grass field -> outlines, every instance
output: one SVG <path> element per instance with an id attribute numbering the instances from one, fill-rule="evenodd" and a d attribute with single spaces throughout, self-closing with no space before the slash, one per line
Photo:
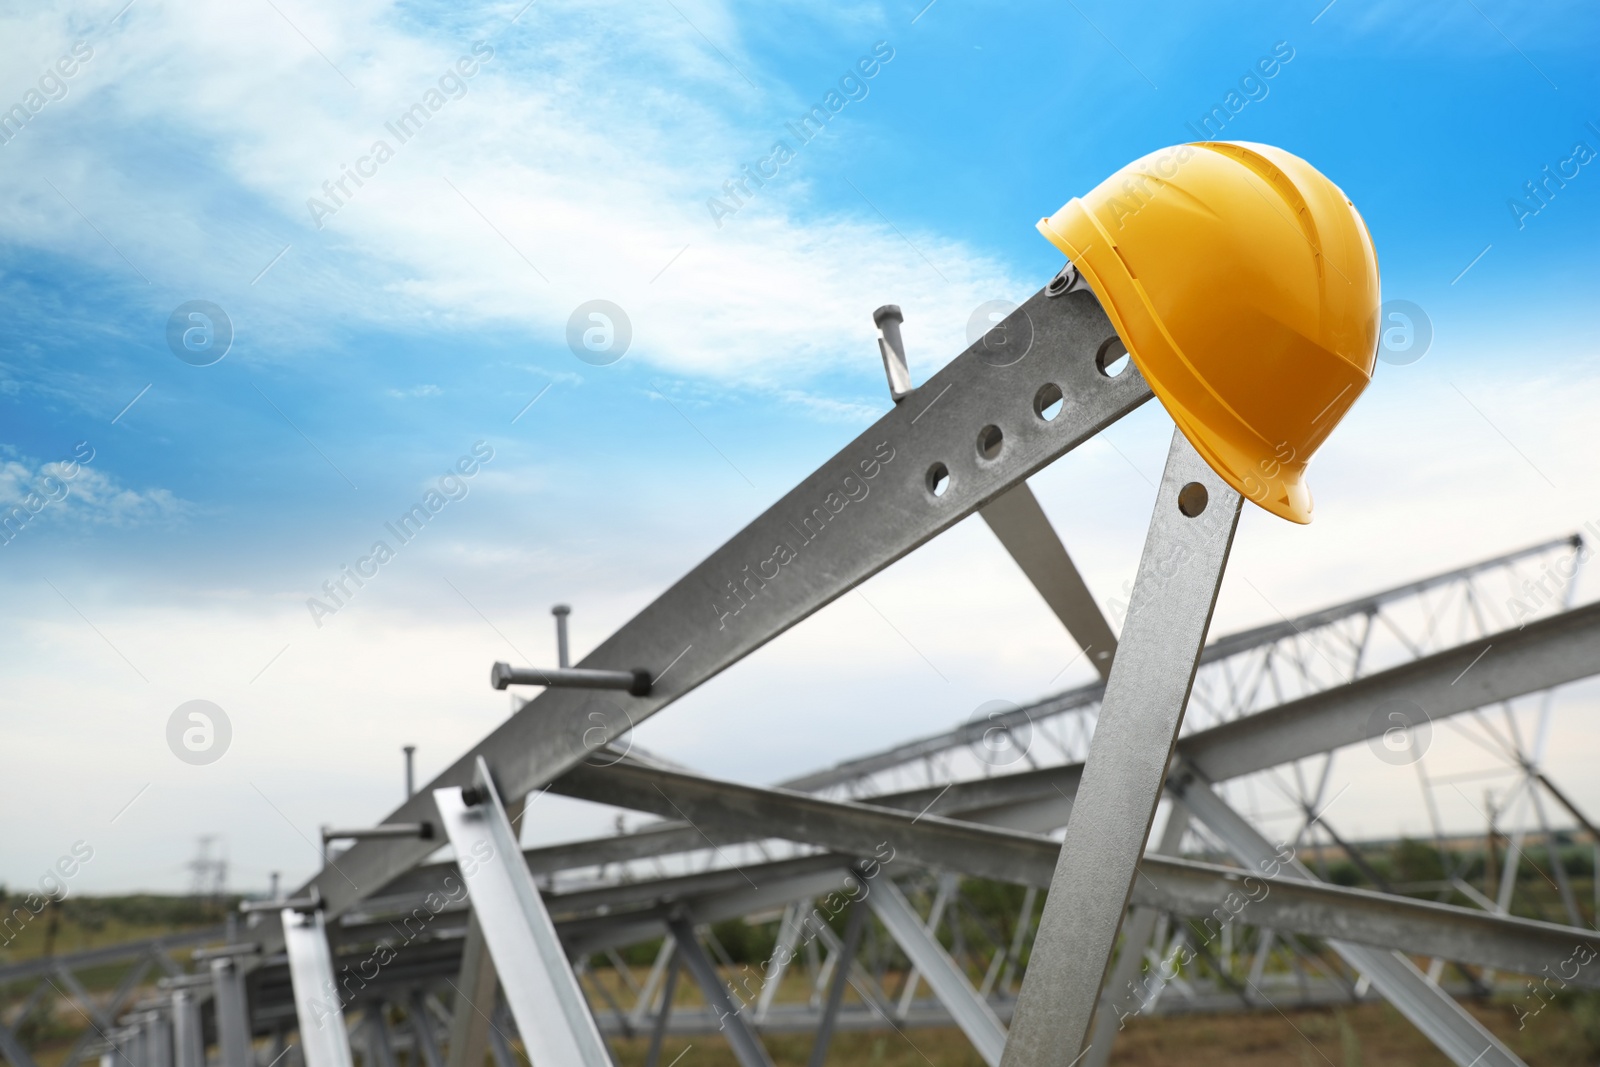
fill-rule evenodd
<path id="1" fill-rule="evenodd" d="M 1217 1016 L 1183 1016 L 1132 1020 L 1118 1039 L 1112 1061 L 1118 1067 L 1300 1067 L 1449 1067 L 1449 1061 L 1390 1006 L 1367 1004 L 1347 1008 L 1279 1013 L 1270 1010 Z M 866 1067 L 984 1067 L 959 1029 L 916 1029 L 903 1032 L 840 1033 L 830 1047 L 829 1063 Z M 1537 1067 L 1586 1067 L 1596 1062 L 1597 1045 L 1583 1034 L 1582 1016 L 1569 1007 L 1557 1011 L 1554 1004 L 1520 1031 L 1510 1007 L 1473 1007 L 1469 1009 L 1528 1063 Z M 660 1067 L 668 1067 L 681 1055 L 676 1067 L 738 1067 L 730 1049 L 720 1036 L 664 1040 Z M 811 1051 L 810 1035 L 780 1034 L 763 1038 L 777 1067 L 805 1067 Z M 643 1067 L 649 1041 L 637 1038 L 612 1042 L 620 1067 Z"/>

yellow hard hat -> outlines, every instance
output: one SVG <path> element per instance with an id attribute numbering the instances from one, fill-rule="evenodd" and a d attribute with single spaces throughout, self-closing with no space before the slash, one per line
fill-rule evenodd
<path id="1" fill-rule="evenodd" d="M 1139 159 L 1039 223 L 1040 231 L 1067 256 L 1099 299 L 1131 356 L 1184 435 L 1222 478 L 1267 511 L 1302 524 L 1311 520 L 1312 499 L 1303 479 L 1308 460 L 1372 378 L 1379 330 L 1379 273 L 1370 234 L 1354 206 L 1337 186 L 1298 156 L 1268 145 L 1237 142 L 1204 142 L 1167 148 Z"/>

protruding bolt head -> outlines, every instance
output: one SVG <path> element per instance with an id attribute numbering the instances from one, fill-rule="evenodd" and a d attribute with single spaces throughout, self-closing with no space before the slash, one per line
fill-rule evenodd
<path id="1" fill-rule="evenodd" d="M 560 617 L 570 615 L 571 611 L 570 605 L 562 604 L 555 604 L 551 610 L 551 614 Z"/>
<path id="2" fill-rule="evenodd" d="M 882 327 L 885 321 L 892 321 L 896 323 L 904 323 L 904 318 L 901 308 L 897 305 L 890 304 L 879 307 L 873 314 L 873 320 L 875 325 Z"/>
<path id="3" fill-rule="evenodd" d="M 495 662 L 491 670 L 491 686 L 497 690 L 505 690 L 510 683 L 512 669 L 508 663 L 502 662 Z"/>
<path id="4" fill-rule="evenodd" d="M 1079 280 L 1079 274 L 1076 267 L 1069 260 L 1047 286 L 1046 291 L 1048 297 L 1058 297 L 1072 290 Z"/>
<path id="5" fill-rule="evenodd" d="M 466 806 L 473 807 L 483 803 L 487 798 L 486 792 L 481 788 L 475 785 L 466 787 L 461 790 L 461 799 Z"/>

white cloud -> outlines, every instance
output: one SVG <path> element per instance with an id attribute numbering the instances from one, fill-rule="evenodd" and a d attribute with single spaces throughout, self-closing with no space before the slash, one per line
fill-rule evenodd
<path id="1" fill-rule="evenodd" d="M 17 537 L 28 521 L 69 517 L 74 521 L 117 526 L 176 521 L 193 508 L 164 487 L 133 489 L 89 464 L 71 460 L 42 462 L 13 458 L 0 463 L 0 508 L 9 522 L 7 533 Z M 26 512 L 32 515 L 18 523 L 16 517 Z"/>
<path id="2" fill-rule="evenodd" d="M 559 346 L 572 308 L 597 296 L 622 304 L 633 320 L 635 357 L 681 372 L 784 387 L 871 354 L 872 307 L 893 300 L 906 308 L 916 361 L 926 368 L 960 351 L 967 308 L 1033 289 L 990 254 L 902 219 L 896 232 L 863 203 L 841 213 L 819 209 L 807 184 L 824 149 L 789 139 L 800 157 L 721 229 L 713 225 L 705 201 L 785 131 L 778 115 L 797 114 L 830 86 L 753 90 L 700 37 L 697 27 L 744 68 L 734 21 L 719 5 L 685 8 L 693 28 L 671 8 L 540 3 L 511 28 L 508 11 L 482 12 L 424 33 L 387 4 L 279 5 L 325 60 L 269 6 L 224 7 L 173 0 L 145 0 L 110 28 L 90 33 L 95 51 L 67 99 L 38 115 L 7 150 L 45 165 L 8 169 L 0 184 L 24 209 L 0 224 L 7 238 L 94 261 L 115 276 L 132 278 L 125 265 L 75 214 L 78 208 L 157 286 L 207 284 L 218 301 L 276 315 L 294 331 L 345 322 L 495 324 Z M 385 128 L 486 37 L 495 56 L 404 145 Z M 396 151 L 317 232 L 306 203 L 380 139 Z M 37 15 L 0 22 L 24 70 L 74 37 L 68 15 Z M 832 120 L 844 132 L 875 104 L 869 95 Z M 870 49 L 877 31 L 862 25 L 860 43 L 839 57 L 841 69 Z M 245 284 L 287 243 L 292 249 L 259 283 Z M 186 264 L 209 261 L 225 266 L 198 278 Z M 265 204 L 276 219 L 241 224 Z M 876 78 L 896 77 L 893 61 Z"/>

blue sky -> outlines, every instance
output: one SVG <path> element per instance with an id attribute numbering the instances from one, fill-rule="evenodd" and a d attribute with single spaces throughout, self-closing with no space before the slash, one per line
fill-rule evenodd
<path id="1" fill-rule="evenodd" d="M 491 660 L 548 657 L 548 604 L 572 601 L 578 650 L 591 646 L 875 418 L 887 404 L 869 316 L 879 303 L 901 303 L 918 381 L 958 352 L 978 304 L 1026 296 L 1060 265 L 1032 224 L 1134 157 L 1178 141 L 1274 49 L 1293 52 L 1222 133 L 1300 153 L 1346 190 L 1374 232 L 1386 297 L 1413 300 L 1432 319 L 1434 346 L 1419 363 L 1387 366 L 1311 472 L 1319 519 L 1305 531 L 1249 514 L 1234 564 L 1290 611 L 1572 530 L 1600 513 L 1600 482 L 1589 469 L 1600 164 L 1589 163 L 1520 227 L 1507 202 L 1583 143 L 1600 152 L 1600 20 L 1591 6 L 1479 0 L 1192 5 L 894 3 L 837 9 L 795 4 L 346 4 L 333 11 L 287 0 L 230 6 L 122 0 L 0 16 L 0 108 L 20 101 L 77 41 L 93 53 L 1 150 L 0 495 L 14 501 L 87 440 L 95 458 L 0 554 L 3 651 L 0 878 L 20 879 L 82 836 L 104 835 L 107 858 L 87 875 L 99 887 L 178 885 L 195 834 L 225 834 L 243 884 L 310 871 L 317 823 L 380 818 L 394 799 L 399 744 L 418 742 L 423 772 L 439 769 L 508 711 L 482 681 Z M 874 596 L 920 651 L 861 610 L 839 605 L 650 724 L 641 740 L 709 771 L 763 781 L 961 719 L 985 699 L 1036 697 L 1072 649 L 984 529 L 970 524 L 876 580 Z M 1034 482 L 1103 601 L 1131 574 L 1170 426 L 1153 406 Z M 495 455 L 416 542 L 319 629 L 304 603 L 481 440 Z M 306 205 L 479 44 L 493 56 L 319 228 Z M 218 701 L 235 720 L 235 751 L 205 769 L 174 762 L 161 732 L 173 707 L 194 697 Z M 168 317 L 193 299 L 222 306 L 236 335 L 220 363 L 192 367 L 167 348 Z M 594 298 L 625 308 L 634 339 L 619 363 L 592 367 L 567 347 L 568 316 Z M 810 143 L 785 131 L 876 48 L 893 54 Z M 706 203 L 784 138 L 794 158 L 718 227 Z M 1218 626 L 1261 622 L 1272 609 L 1229 584 Z M 591 815 L 565 809 L 532 833 L 575 833 Z M 972 649 L 965 620 L 991 618 L 997 648 Z M 29 799 L 65 781 L 73 799 L 44 812 Z M 1372 783 L 1370 831 L 1384 831 L 1385 786 Z"/>

